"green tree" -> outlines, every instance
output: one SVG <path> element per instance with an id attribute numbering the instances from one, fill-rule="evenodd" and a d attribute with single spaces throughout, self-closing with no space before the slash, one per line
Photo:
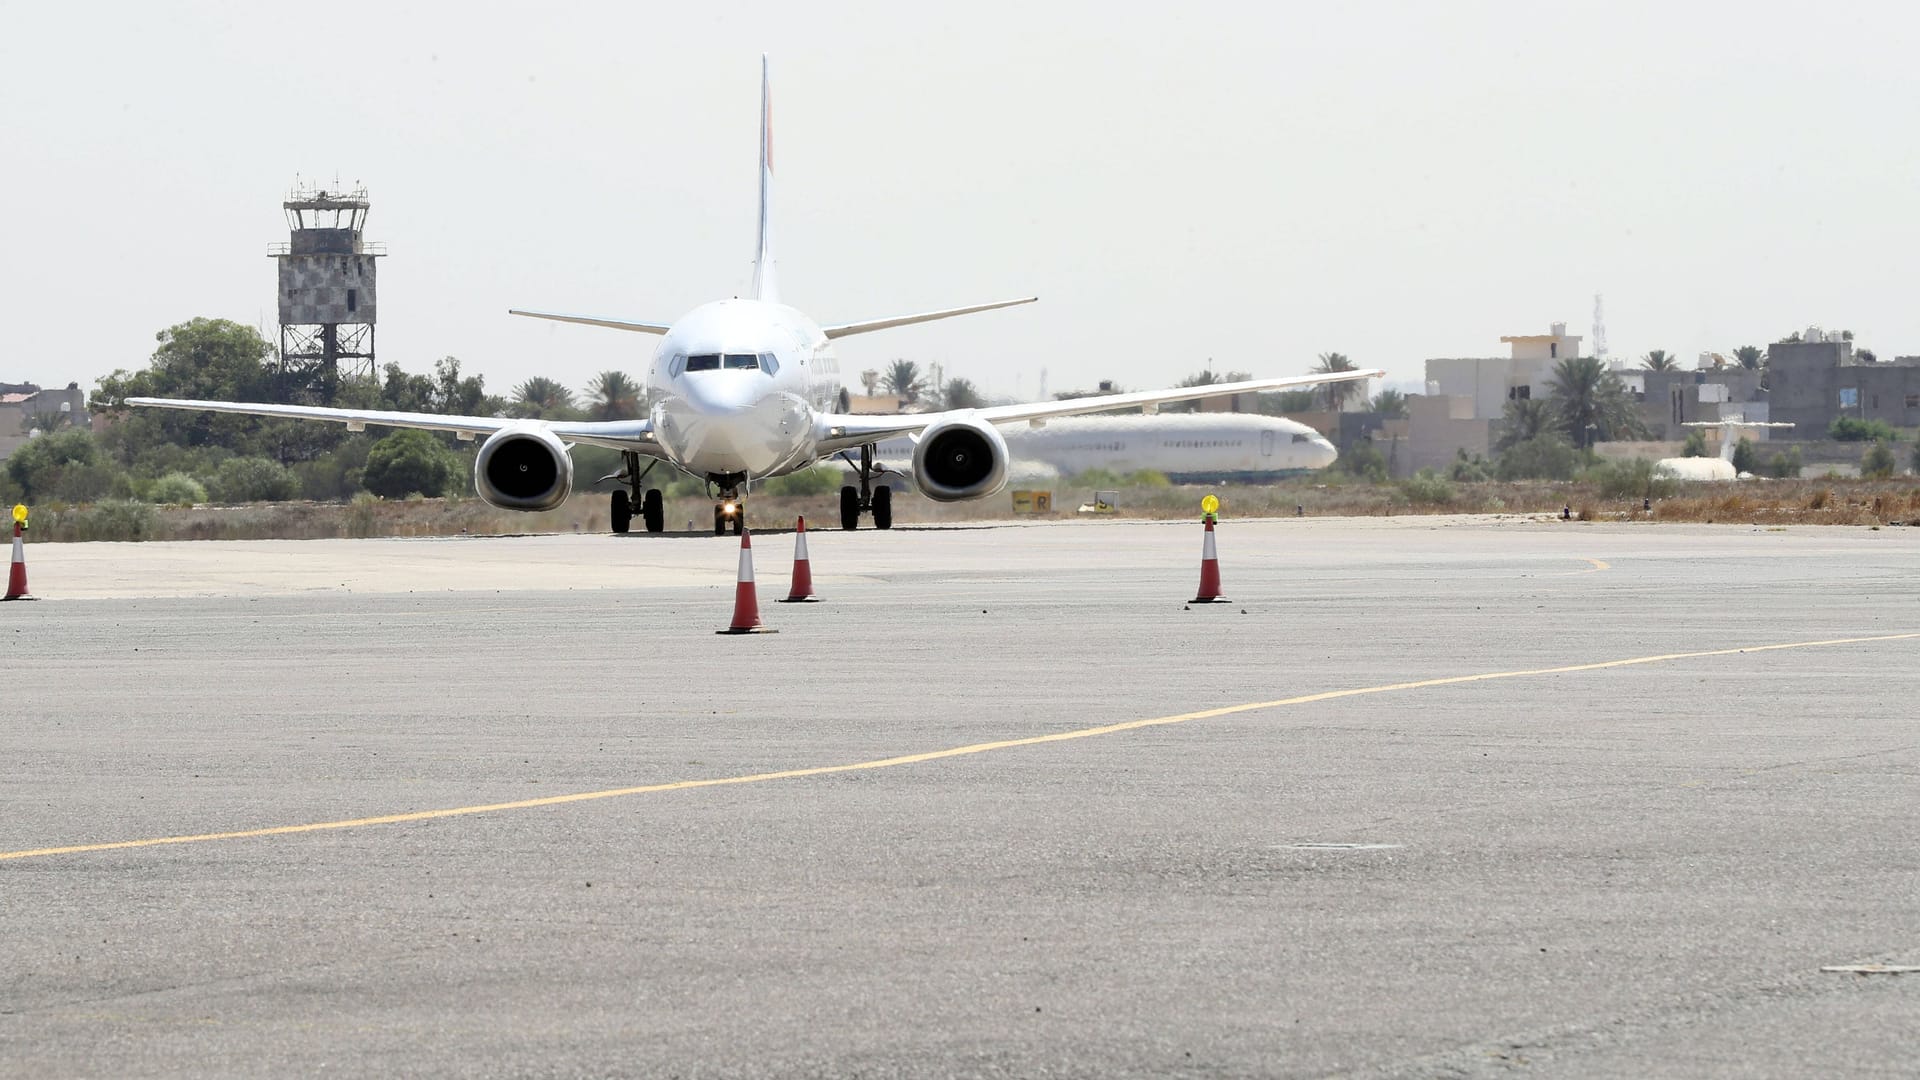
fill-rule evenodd
<path id="1" fill-rule="evenodd" d="M 1256 395 L 1256 409 L 1263 415 L 1282 415 L 1312 411 L 1317 408 L 1319 397 L 1312 389 L 1267 392 Z"/>
<path id="2" fill-rule="evenodd" d="M 1372 400 L 1369 404 L 1370 411 L 1388 417 L 1406 417 L 1408 413 L 1408 402 L 1405 394 L 1398 390 L 1384 387 Z"/>
<path id="3" fill-rule="evenodd" d="M 915 362 L 897 358 L 889 367 L 884 377 L 884 384 L 888 392 L 898 396 L 909 404 L 917 403 L 921 395 L 925 390 L 925 378 Z"/>
<path id="4" fill-rule="evenodd" d="M 588 412 L 593 419 L 607 421 L 637 418 L 640 414 L 640 388 L 625 372 L 609 370 L 598 374 L 588 386 L 589 405 Z"/>
<path id="5" fill-rule="evenodd" d="M 30 439 L 6 460 L 6 471 L 24 500 L 86 502 L 105 494 L 111 489 L 114 471 L 93 436 L 86 430 L 70 429 Z"/>
<path id="6" fill-rule="evenodd" d="M 417 430 L 399 430 L 376 441 L 369 451 L 363 477 L 364 486 L 374 494 L 389 498 L 401 498 L 414 493 L 435 497 L 443 495 L 459 469 L 459 460 L 433 433 Z"/>
<path id="7" fill-rule="evenodd" d="M 1594 441 L 1647 437 L 1647 432 L 1634 403 L 1620 378 L 1605 367 L 1604 361 L 1594 357 L 1572 357 L 1561 360 L 1554 370 L 1552 398 L 1563 431 L 1582 448 Z"/>
<path id="8" fill-rule="evenodd" d="M 984 398 L 970 380 L 957 377 L 949 380 L 942 391 L 943 407 L 947 409 L 973 409 L 983 407 L 986 403 Z"/>
<path id="9" fill-rule="evenodd" d="M 1643 366 L 1645 370 L 1655 372 L 1664 372 L 1675 371 L 1679 369 L 1679 360 L 1662 349 L 1649 350 L 1645 357 Z"/>
<path id="10" fill-rule="evenodd" d="M 1899 435 L 1886 422 L 1879 420 L 1864 420 L 1852 417 L 1838 417 L 1829 424 L 1828 438 L 1838 441 L 1897 441 Z"/>
<path id="11" fill-rule="evenodd" d="M 572 391 L 554 379 L 542 376 L 537 376 L 520 384 L 514 391 L 512 411 L 515 416 L 526 418 L 554 420 L 571 418 L 575 411 Z"/>
<path id="12" fill-rule="evenodd" d="M 1863 477 L 1873 479 L 1887 479 L 1893 475 L 1897 466 L 1895 455 L 1885 443 L 1875 441 L 1863 455 L 1860 464 L 1860 472 Z"/>
<path id="13" fill-rule="evenodd" d="M 1510 445 L 1499 457 L 1496 464 L 1496 476 L 1502 481 L 1526 479 L 1571 480 L 1586 463 L 1586 457 L 1557 432 L 1550 432 Z"/>
<path id="14" fill-rule="evenodd" d="M 1877 363 L 1877 355 L 1873 350 L 1864 348 L 1856 351 L 1855 356 L 1860 362 L 1870 364 Z"/>
<path id="15" fill-rule="evenodd" d="M 1759 455 L 1752 440 L 1746 437 L 1740 437 L 1735 444 L 1731 458 L 1731 463 L 1737 473 L 1757 474 L 1760 470 Z"/>
<path id="16" fill-rule="evenodd" d="M 1352 397 L 1363 389 L 1358 379 L 1328 383 L 1320 387 L 1320 393 L 1331 411 L 1339 412 Z M 1319 362 L 1311 371 L 1316 374 L 1332 374 L 1356 370 L 1356 366 L 1346 355 L 1336 352 L 1319 353 Z"/>
<path id="17" fill-rule="evenodd" d="M 149 449 L 165 444 L 192 447 L 218 446 L 250 454 L 267 454 L 283 460 L 300 460 L 320 453 L 337 443 L 346 433 L 334 425 L 178 410 L 128 409 L 121 403 L 129 396 L 149 396 L 223 401 L 280 402 L 286 399 L 269 365 L 274 349 L 254 328 L 222 319 L 195 318 L 158 332 L 158 344 L 146 368 L 133 373 L 122 368 L 100 379 L 89 408 L 116 417 L 103 434 L 103 444 L 131 468 Z"/>
<path id="18" fill-rule="evenodd" d="M 1697 427 L 1689 430 L 1682 449 L 1681 456 L 1691 458 L 1707 457 L 1706 437 L 1703 431 Z"/>
<path id="19" fill-rule="evenodd" d="M 1504 408 L 1501 433 L 1492 448 L 1497 454 L 1517 444 L 1560 432 L 1560 420 L 1549 400 L 1524 398 L 1509 401 Z"/>
<path id="20" fill-rule="evenodd" d="M 1333 469 L 1377 484 L 1388 480 L 1388 464 L 1385 456 L 1371 440 L 1354 443 L 1339 455 Z"/>
<path id="21" fill-rule="evenodd" d="M 1765 353 L 1760 347 L 1752 345 L 1744 345 L 1734 349 L 1734 356 L 1740 367 L 1748 370 L 1757 371 L 1763 368 L 1765 364 Z"/>
<path id="22" fill-rule="evenodd" d="M 1252 377 L 1250 373 L 1233 371 L 1220 376 L 1209 367 L 1183 378 L 1175 386 L 1179 388 L 1197 388 L 1248 380 Z M 1199 411 L 1199 400 L 1184 401 L 1165 403 L 1159 407 L 1159 411 L 1171 413 L 1189 413 Z"/>
<path id="23" fill-rule="evenodd" d="M 484 388 L 484 377 L 479 375 L 461 377 L 459 359 L 447 355 L 436 362 L 433 379 L 434 387 L 430 411 L 448 415 L 492 417 L 506 414 L 506 404 L 499 397 L 487 394 Z"/>

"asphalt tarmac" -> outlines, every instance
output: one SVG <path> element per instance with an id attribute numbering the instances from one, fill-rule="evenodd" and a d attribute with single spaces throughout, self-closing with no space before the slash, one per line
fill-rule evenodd
<path id="1" fill-rule="evenodd" d="M 755 537 L 762 615 L 779 634 L 727 637 L 738 549 L 731 539 L 591 536 L 27 547 L 35 603 L 0 606 L 0 1076 L 33 1077 L 337 1075 L 589 1077 L 1911 1076 L 1920 1071 L 1920 975 L 1823 972 L 1834 965 L 1920 965 L 1920 531 L 1434 519 L 1227 521 L 1218 533 L 1227 605 L 1191 605 L 1202 539 L 1197 524 L 1092 523 L 809 534 L 818 605 L 785 605 L 791 535 Z"/>

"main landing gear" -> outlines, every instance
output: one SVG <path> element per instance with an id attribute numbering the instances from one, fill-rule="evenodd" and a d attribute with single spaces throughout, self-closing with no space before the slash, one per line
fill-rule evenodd
<path id="1" fill-rule="evenodd" d="M 857 529 L 862 511 L 871 511 L 874 527 L 882 530 L 890 529 L 892 523 L 891 490 L 887 485 L 872 486 L 872 477 L 881 470 L 873 460 L 873 444 L 860 446 L 860 461 L 856 467 L 859 475 L 859 487 L 848 485 L 841 488 L 841 522 L 844 530 L 852 531 Z"/>
<path id="2" fill-rule="evenodd" d="M 638 452 L 623 452 L 623 472 L 602 479 L 611 479 L 627 484 L 631 491 L 619 489 L 612 493 L 610 511 L 612 530 L 617 535 L 630 533 L 632 519 L 637 511 L 642 520 L 645 531 L 649 533 L 660 533 L 664 531 L 664 512 L 662 494 L 658 489 L 642 489 L 641 484 L 657 463 L 657 459 L 649 463 L 644 471 L 640 468 Z"/>

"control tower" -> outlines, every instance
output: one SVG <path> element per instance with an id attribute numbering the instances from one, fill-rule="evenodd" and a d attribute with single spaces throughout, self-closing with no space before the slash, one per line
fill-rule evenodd
<path id="1" fill-rule="evenodd" d="M 342 192 L 297 184 L 283 205 L 291 232 L 289 242 L 274 245 L 270 252 L 278 263 L 278 307 L 281 332 L 279 369 L 289 398 L 315 397 L 331 403 L 341 377 L 370 379 L 375 372 L 376 260 L 385 254 L 383 245 L 366 243 L 362 234 L 370 204 L 364 187 Z"/>

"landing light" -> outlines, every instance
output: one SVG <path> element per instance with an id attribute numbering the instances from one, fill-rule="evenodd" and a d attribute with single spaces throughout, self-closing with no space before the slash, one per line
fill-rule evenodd
<path id="1" fill-rule="evenodd" d="M 722 507 L 723 513 L 730 515 L 736 512 L 737 508 L 736 504 L 730 502 L 724 503 Z"/>

